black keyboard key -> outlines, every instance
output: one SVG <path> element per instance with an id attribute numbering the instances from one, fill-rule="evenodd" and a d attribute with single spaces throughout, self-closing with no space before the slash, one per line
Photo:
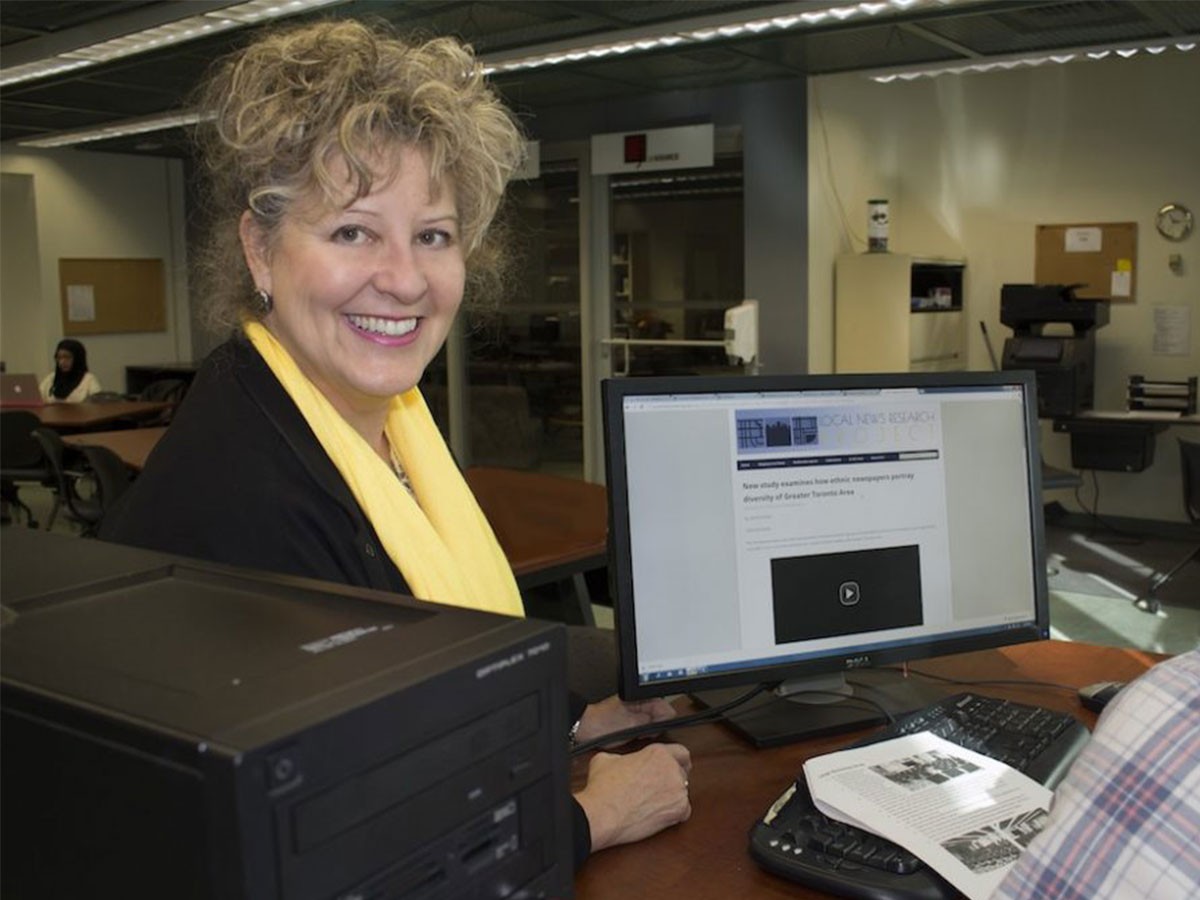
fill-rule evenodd
<path id="1" fill-rule="evenodd" d="M 857 844 L 847 852 L 847 858 L 854 861 L 864 863 L 869 862 L 879 851 L 879 845 L 870 835 L 866 835 L 863 840 Z"/>
<path id="2" fill-rule="evenodd" d="M 924 864 L 915 856 L 904 852 L 893 859 L 891 865 L 891 871 L 901 875 L 907 875 L 916 872 L 919 868 L 924 868 Z"/>
<path id="3" fill-rule="evenodd" d="M 805 839 L 804 844 L 807 848 L 817 852 L 826 852 L 834 839 L 828 835 L 817 832 L 811 832 Z"/>
<path id="4" fill-rule="evenodd" d="M 857 845 L 858 841 L 853 833 L 847 832 L 835 838 L 827 844 L 826 851 L 834 855 L 845 856 Z"/>

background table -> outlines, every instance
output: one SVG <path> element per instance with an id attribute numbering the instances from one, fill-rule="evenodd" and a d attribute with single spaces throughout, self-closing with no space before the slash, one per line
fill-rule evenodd
<path id="1" fill-rule="evenodd" d="M 172 406 L 170 402 L 146 401 L 113 401 L 108 402 L 55 403 L 32 409 L 44 425 L 59 431 L 87 431 L 125 419 L 147 418 Z"/>
<path id="2" fill-rule="evenodd" d="M 167 430 L 166 426 L 128 429 L 112 431 L 75 433 L 63 436 L 64 442 L 70 445 L 97 445 L 106 447 L 116 453 L 129 468 L 138 471 L 142 469 L 150 452 Z"/>
<path id="3" fill-rule="evenodd" d="M 667 735 L 690 748 L 694 765 L 689 780 L 693 811 L 690 820 L 641 842 L 601 851 L 585 864 L 576 878 L 576 900 L 626 900 L 630 898 L 684 898 L 695 900 L 790 900 L 830 896 L 762 871 L 748 854 L 748 833 L 752 824 L 800 772 L 803 761 L 812 756 L 840 749 L 867 732 L 822 738 L 770 749 L 754 749 L 720 725 L 704 725 Z M 1102 680 L 1131 680 L 1162 658 L 1146 652 L 1056 641 L 1045 641 L 915 663 L 913 669 L 966 679 L 1013 679 L 1047 681 L 1068 685 L 1068 690 L 1038 687 L 976 687 L 972 690 L 1072 713 L 1091 728 L 1097 717 L 1082 708 L 1075 695 L 1075 687 Z M 586 759 L 575 760 L 574 776 L 580 784 L 586 771 Z M 691 711 L 691 700 L 679 699 L 676 706 Z M 967 689 L 948 685 L 947 694 Z"/>

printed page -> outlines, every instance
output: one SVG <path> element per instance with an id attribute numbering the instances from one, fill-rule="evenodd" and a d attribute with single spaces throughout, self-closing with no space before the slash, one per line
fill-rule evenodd
<path id="1" fill-rule="evenodd" d="M 912 852 L 973 900 L 987 900 L 1030 841 L 1044 827 L 1053 792 L 1008 766 L 927 732 L 809 759 L 804 765 L 805 776 L 816 805 L 826 815 L 881 836 Z"/>

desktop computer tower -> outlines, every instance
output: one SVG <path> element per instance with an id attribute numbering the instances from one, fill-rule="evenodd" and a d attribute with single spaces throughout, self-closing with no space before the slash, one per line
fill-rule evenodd
<path id="1" fill-rule="evenodd" d="M 564 898 L 572 896 L 564 629 L 551 623 L 512 619 L 297 578 L 271 577 L 78 539 L 8 528 L 3 536 L 0 743 L 2 805 L 0 894 L 7 900 L 95 897 L 215 900 L 462 900 L 466 898 Z"/>

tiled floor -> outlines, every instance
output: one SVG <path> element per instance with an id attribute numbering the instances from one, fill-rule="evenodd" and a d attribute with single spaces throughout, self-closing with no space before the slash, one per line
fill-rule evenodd
<path id="1" fill-rule="evenodd" d="M 1158 539 L 1103 529 L 1048 526 L 1047 541 L 1052 629 L 1061 637 L 1107 645 L 1132 647 L 1166 653 L 1178 653 L 1200 646 L 1200 560 L 1191 559 L 1156 593 L 1162 606 L 1155 612 L 1148 612 L 1134 603 L 1146 594 L 1151 584 L 1200 546 L 1200 537 L 1194 542 Z"/>
<path id="2" fill-rule="evenodd" d="M 51 513 L 53 509 L 53 495 L 50 490 L 34 486 L 21 485 L 19 489 L 19 499 L 29 507 L 39 528 L 44 530 L 51 521 Z M 61 506 L 54 517 L 52 530 L 56 533 L 79 535 L 81 528 L 77 523 L 70 521 L 66 514 L 65 508 Z M 14 517 L 14 521 L 4 525 L 5 528 L 14 527 L 26 527 L 26 520 L 23 514 L 11 509 L 6 511 Z"/>

